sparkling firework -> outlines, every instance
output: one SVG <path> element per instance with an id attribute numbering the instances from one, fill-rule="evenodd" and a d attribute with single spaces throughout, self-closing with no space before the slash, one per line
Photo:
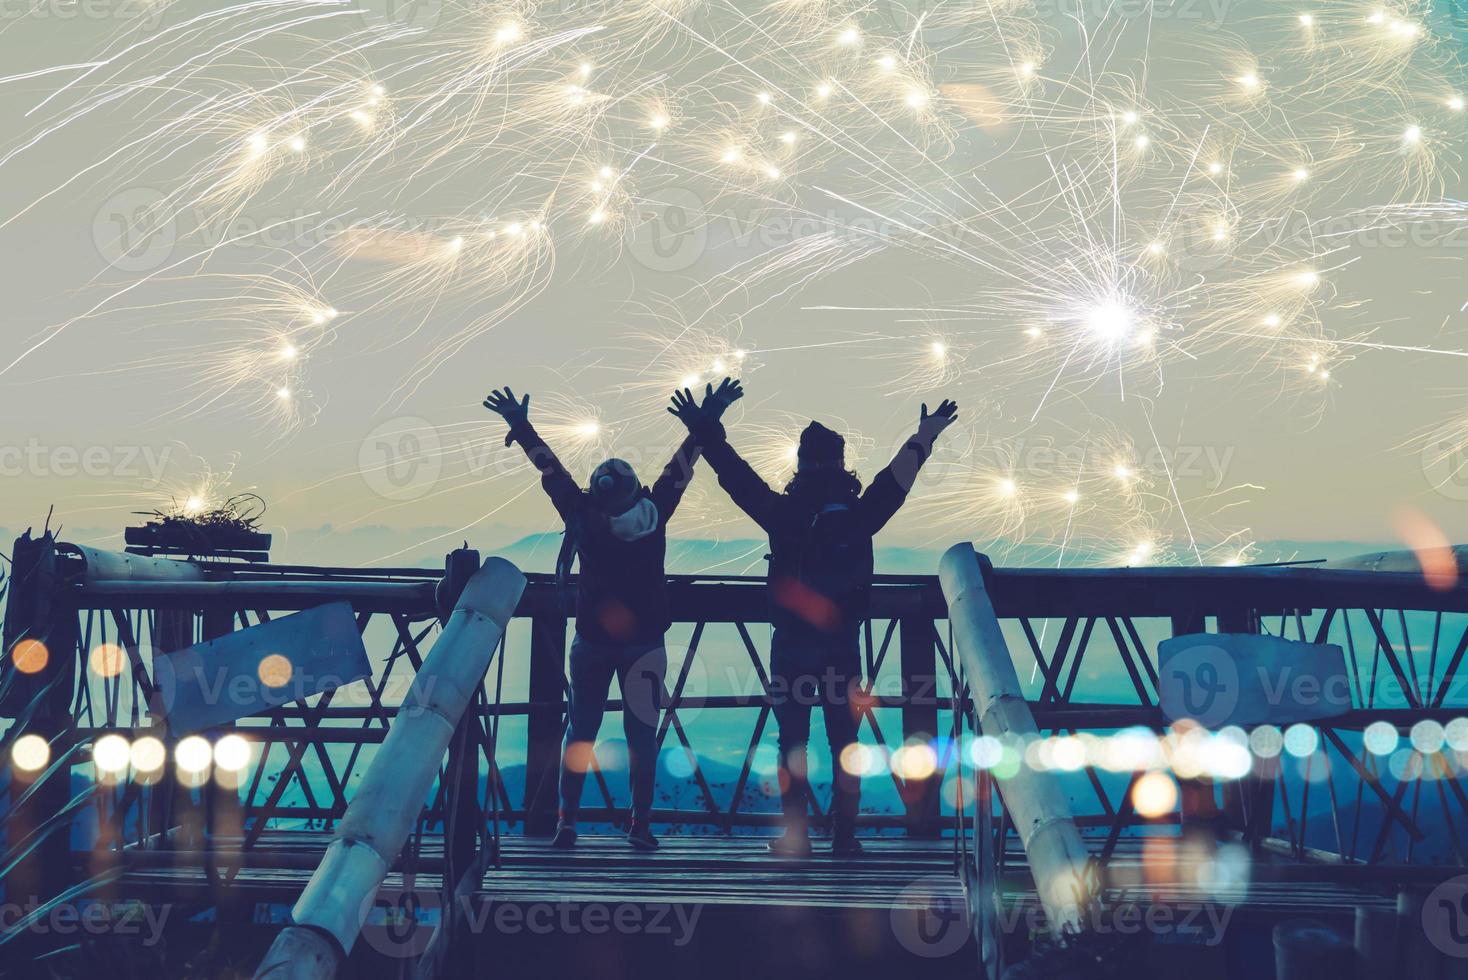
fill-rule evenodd
<path id="1" fill-rule="evenodd" d="M 1165 386 L 1228 377 L 1250 402 L 1277 400 L 1308 417 L 1328 410 L 1348 364 L 1379 357 L 1464 357 L 1464 352 L 1375 311 L 1350 280 L 1362 230 L 1468 222 L 1468 209 L 1444 196 L 1455 170 L 1468 81 L 1430 29 L 1426 1 L 1236 4 L 1229 23 L 1199 26 L 1168 3 L 1081 5 L 1071 14 L 1017 0 L 934 5 L 800 0 L 620 0 L 569 5 L 532 3 L 351 4 L 341 0 L 255 0 L 221 7 L 155 0 L 147 26 L 126 27 L 89 60 L 0 78 L 9 86 L 45 84 L 0 171 L 106 117 L 112 136 L 1 220 L 0 227 L 78 188 L 151 189 L 98 244 L 117 259 L 89 285 L 81 308 L 0 354 L 0 377 L 13 374 L 62 337 L 92 330 L 135 330 L 139 354 L 130 364 L 82 366 L 77 373 L 190 370 L 153 409 L 164 418 L 227 411 L 285 437 L 331 409 L 312 379 L 319 364 L 392 350 L 395 374 L 376 385 L 388 410 L 410 405 L 454 357 L 475 354 L 548 292 L 647 268 L 646 235 L 674 204 L 689 234 L 730 238 L 723 265 L 686 261 L 679 290 L 638 292 L 633 321 L 598 348 L 565 351 L 578 384 L 598 379 L 589 401 L 537 399 L 547 434 L 573 467 L 586 468 L 651 424 L 668 393 L 804 355 L 853 375 L 869 364 L 877 393 L 963 400 L 968 441 L 934 461 L 915 517 L 941 532 L 1036 546 L 1058 562 L 1247 562 L 1249 532 L 1220 523 L 1247 485 L 1183 486 L 1156 406 Z M 770 480 L 786 478 L 799 419 L 778 409 L 845 413 L 761 392 L 742 408 L 737 440 Z M 497 449 L 455 463 L 434 492 L 479 491 L 486 473 L 524 478 Z M 848 431 L 851 463 L 874 471 L 910 422 L 892 423 L 891 437 Z M 1451 469 L 1468 445 L 1461 406 L 1448 405 L 1431 450 Z M 884 304 L 832 302 L 821 290 L 845 274 L 884 284 Z M 761 330 L 765 312 L 791 305 L 809 319 L 808 333 Z M 447 427 L 492 447 L 492 419 Z M 238 231 L 238 217 L 266 204 L 278 218 Z M 163 258 L 139 260 L 166 230 L 171 247 Z M 662 427 L 645 444 L 676 440 Z"/>

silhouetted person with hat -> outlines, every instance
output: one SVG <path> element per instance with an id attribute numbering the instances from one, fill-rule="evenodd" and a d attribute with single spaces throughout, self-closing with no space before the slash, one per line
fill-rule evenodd
<path id="1" fill-rule="evenodd" d="M 557 580 L 564 584 L 573 561 L 580 560 L 575 616 L 576 632 L 570 655 L 569 722 L 560 778 L 560 819 L 551 844 L 562 848 L 574 846 L 580 799 L 614 674 L 621 687 L 633 815 L 628 840 L 635 847 L 650 851 L 658 846 L 649 826 L 656 770 L 656 735 L 666 670 L 665 633 L 671 622 L 665 574 L 666 528 L 691 479 L 699 451 L 692 435 L 685 439 L 650 490 L 642 485 L 629 463 L 614 457 L 596 466 L 586 489 L 581 488 L 529 422 L 529 395 L 520 400 L 507 388 L 490 393 L 483 405 L 504 418 L 510 428 L 504 444 L 517 442 L 540 474 L 542 486 L 566 525 L 566 535 L 557 564 Z M 715 419 L 742 394 L 736 382 L 709 391 L 705 411 Z"/>
<path id="2" fill-rule="evenodd" d="M 861 778 L 843 767 L 843 752 L 857 741 L 861 676 L 859 632 L 866 610 L 874 564 L 872 539 L 902 506 L 937 438 L 957 418 L 957 404 L 946 400 L 931 415 L 923 404 L 917 431 L 863 492 L 859 478 L 845 467 L 843 436 L 814 420 L 800 435 L 796 474 L 781 493 L 773 490 L 727 442 L 719 405 L 706 396 L 700 408 L 687 390 L 675 393 L 670 411 L 686 424 L 732 500 L 770 536 L 768 579 L 773 629 L 770 670 L 780 758 L 780 781 L 785 833 L 770 844 L 771 851 L 788 856 L 809 855 L 807 757 L 812 706 L 822 706 L 831 751 L 833 780 L 833 854 L 854 855 L 862 849 L 854 834 Z"/>

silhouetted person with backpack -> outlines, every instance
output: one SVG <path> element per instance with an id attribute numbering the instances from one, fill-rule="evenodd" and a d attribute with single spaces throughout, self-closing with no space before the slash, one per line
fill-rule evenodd
<path id="1" fill-rule="evenodd" d="M 580 799 L 614 674 L 621 688 L 632 802 L 629 844 L 647 851 L 659 846 L 649 827 L 656 770 L 656 735 L 666 670 L 664 635 L 671 622 L 665 574 L 666 527 L 690 482 L 699 451 L 691 435 L 683 442 L 650 490 L 640 483 L 628 462 L 611 458 L 596 466 L 586 489 L 580 487 L 529 422 L 529 395 L 518 401 L 509 387 L 491 392 L 483 405 L 504 418 L 510 428 L 504 443 L 518 442 L 541 476 L 542 486 L 566 525 L 566 535 L 557 563 L 557 580 L 563 585 L 577 556 L 581 565 L 576 601 L 576 634 L 570 654 L 569 721 L 559 783 L 561 809 L 552 845 L 566 849 L 574 845 Z M 732 381 L 706 393 L 705 412 L 715 419 L 743 392 Z"/>
<path id="2" fill-rule="evenodd" d="M 918 429 L 864 492 L 858 478 L 844 466 L 844 437 L 814 420 L 800 435 L 796 473 L 783 492 L 774 491 L 728 443 L 718 408 L 706 397 L 701 408 L 687 390 L 675 393 L 670 411 L 686 424 L 732 500 L 770 536 L 768 580 L 773 630 L 770 670 L 780 757 L 780 781 L 785 833 L 770 843 L 772 852 L 794 857 L 809 855 L 807 757 L 812 706 L 822 706 L 831 751 L 833 780 L 833 854 L 855 855 L 862 849 L 855 835 L 861 777 L 842 768 L 843 751 L 858 740 L 857 697 L 861 681 L 859 630 L 865 617 L 874 564 L 872 539 L 902 506 L 937 438 L 957 417 L 957 404 L 946 400 L 931 415 L 923 404 Z"/>

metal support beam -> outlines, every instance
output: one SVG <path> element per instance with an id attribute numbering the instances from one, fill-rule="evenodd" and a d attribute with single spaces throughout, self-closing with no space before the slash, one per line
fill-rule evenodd
<path id="1" fill-rule="evenodd" d="M 15 541 L 11 553 L 11 579 L 0 660 L 0 711 L 16 720 L 16 731 L 39 735 L 50 745 L 53 760 L 70 751 L 70 705 L 74 687 L 79 626 L 76 610 L 64 600 L 55 539 L 49 531 L 36 539 L 28 532 Z M 5 894 L 22 900 L 33 895 L 46 900 L 68 888 L 73 878 L 70 844 L 71 820 L 47 826 L 68 807 L 72 766 L 68 761 L 51 773 L 27 774 L 11 767 L 7 806 L 15 807 L 6 827 L 7 858 L 23 848 L 27 849 L 4 880 Z"/>
<path id="2" fill-rule="evenodd" d="M 566 662 L 566 617 L 558 615 L 546 615 L 532 618 L 529 688 L 530 707 L 527 722 L 527 748 L 525 778 L 525 834 L 532 836 L 548 836 L 553 833 L 558 811 L 557 787 L 561 760 Z"/>
<path id="3" fill-rule="evenodd" d="M 901 691 L 905 701 L 902 711 L 902 730 L 904 742 L 915 740 L 928 743 L 938 734 L 938 713 L 936 683 L 937 651 L 935 627 L 931 619 L 905 618 L 900 623 L 900 643 Z M 911 836 L 936 837 L 941 832 L 940 813 L 940 773 L 936 771 L 924 779 L 906 779 L 902 794 L 909 820 L 908 831 Z"/>

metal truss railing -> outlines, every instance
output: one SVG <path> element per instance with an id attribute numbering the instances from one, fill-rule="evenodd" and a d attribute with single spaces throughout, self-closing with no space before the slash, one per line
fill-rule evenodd
<path id="1" fill-rule="evenodd" d="M 433 594 L 437 573 L 420 570 L 226 566 L 199 582 L 82 581 L 68 576 L 64 548 L 44 630 L 53 640 L 47 691 L 66 709 L 22 716 L 5 735 L 6 763 L 17 733 L 43 730 L 55 759 L 43 773 L 10 780 L 13 865 L 58 853 L 54 843 L 85 810 L 94 810 L 99 839 L 89 855 L 64 858 L 85 870 L 194 853 L 223 882 L 242 865 L 298 862 L 284 847 L 261 848 L 269 832 L 297 824 L 324 831 L 343 815 L 354 777 L 383 738 L 438 623 Z M 993 572 L 993 599 L 1020 660 L 1033 659 L 1034 715 L 1044 731 L 1106 733 L 1137 725 L 1161 732 L 1156 644 L 1168 635 L 1205 630 L 1265 632 L 1343 645 L 1351 675 L 1352 709 L 1313 725 L 1319 745 L 1304 758 L 1278 757 L 1237 781 L 1184 780 L 1179 808 L 1168 816 L 1138 818 L 1131 801 L 1137 774 L 1104 773 L 1089 763 L 1078 771 L 1095 801 L 1077 820 L 1095 835 L 1097 862 L 1105 867 L 1137 826 L 1208 824 L 1270 854 L 1320 866 L 1322 875 L 1347 877 L 1375 867 L 1406 876 L 1431 834 L 1442 833 L 1458 865 L 1466 861 L 1459 824 L 1468 818 L 1461 766 L 1451 744 L 1405 746 L 1409 762 L 1395 766 L 1361 746 L 1360 731 L 1381 720 L 1408 736 L 1424 720 L 1445 724 L 1468 706 L 1455 692 L 1468 642 L 1468 591 L 1435 592 L 1416 577 L 1318 569 L 997 570 Z M 241 733 L 258 746 L 258 758 L 237 788 L 209 783 L 192 792 L 171 778 L 101 782 L 75 797 L 68 776 L 102 734 L 155 732 L 147 718 L 155 654 L 324 602 L 351 601 L 375 670 L 359 689 L 332 690 L 216 731 Z M 952 834 L 959 865 L 1003 874 L 1011 841 L 996 781 L 964 751 L 973 720 L 946 630 L 942 599 L 933 579 L 882 577 L 873 589 L 872 618 L 863 627 L 862 731 L 885 760 L 912 741 L 932 744 L 935 766 L 917 773 L 884 766 L 902 811 L 862 814 L 863 826 L 927 836 Z M 555 820 L 555 777 L 564 733 L 567 622 L 563 597 L 547 578 L 534 576 L 517 616 L 530 625 L 503 641 L 420 826 L 480 846 L 511 830 L 543 834 Z M 769 739 L 773 693 L 755 628 L 766 622 L 762 584 L 748 579 L 674 578 L 673 607 L 692 637 L 668 689 L 657 745 L 683 748 L 694 803 L 658 807 L 653 818 L 668 824 L 728 832 L 776 823 L 774 811 L 747 806 L 760 746 Z M 709 779 L 687 717 L 693 708 L 743 714 L 750 722 L 737 775 L 726 787 Z M 717 630 L 747 659 L 745 689 L 690 691 L 690 677 Z M 623 813 L 600 764 L 592 767 L 600 805 L 582 809 L 586 819 L 618 821 Z M 504 722 L 524 720 L 523 754 L 506 759 Z M 105 645 L 121 652 L 120 670 L 97 671 L 96 650 Z M 526 678 L 526 690 L 505 697 L 506 663 Z M 505 766 L 522 767 L 522 789 L 512 794 Z M 209 852 L 220 838 L 234 841 L 228 854 Z M 416 841 L 408 860 L 430 860 Z M 1401 692 L 1400 702 L 1382 699 L 1385 687 Z"/>

